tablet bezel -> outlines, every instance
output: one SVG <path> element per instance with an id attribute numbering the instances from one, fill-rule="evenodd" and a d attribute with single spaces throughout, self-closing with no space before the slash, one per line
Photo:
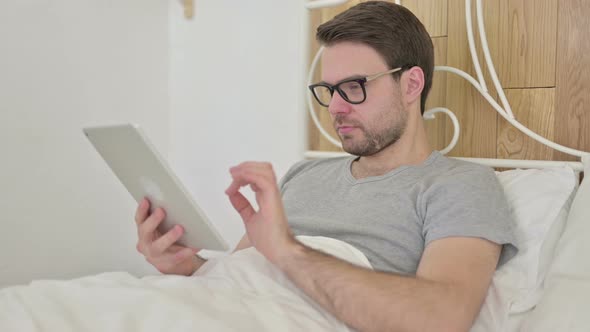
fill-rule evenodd
<path id="1" fill-rule="evenodd" d="M 139 125 L 129 124 L 84 127 L 83 132 L 119 180 L 138 203 L 145 197 L 149 199 L 151 204 L 150 211 L 161 206 L 166 212 L 166 218 L 159 227 L 159 231 L 163 234 L 177 224 L 182 225 L 185 231 L 182 237 L 176 243 L 181 245 L 201 249 L 224 251 L 229 249 L 227 242 L 222 238 L 213 225 L 154 146 L 143 132 Z"/>

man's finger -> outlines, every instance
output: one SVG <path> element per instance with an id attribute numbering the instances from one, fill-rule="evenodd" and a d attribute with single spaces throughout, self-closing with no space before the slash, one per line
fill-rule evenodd
<path id="1" fill-rule="evenodd" d="M 146 199 L 148 198 L 143 198 L 140 202 L 136 210 L 135 219 L 136 224 L 139 225 L 144 222 L 148 215 L 149 208 L 150 204 L 149 200 Z"/>
<path id="2" fill-rule="evenodd" d="M 173 259 L 177 264 L 186 260 L 190 258 L 191 258 L 199 251 L 191 248 L 185 248 L 173 254 Z"/>
<path id="3" fill-rule="evenodd" d="M 165 218 L 165 213 L 163 209 L 157 208 L 139 227 L 139 238 L 147 244 L 150 244 L 152 241 L 152 237 L 157 228 L 160 224 Z"/>
<path id="4" fill-rule="evenodd" d="M 234 178 L 232 174 L 232 182 L 226 190 L 225 193 L 229 195 L 238 192 L 241 187 L 249 184 L 244 181 L 239 179 Z"/>
<path id="5" fill-rule="evenodd" d="M 237 169 L 232 172 L 231 175 L 236 185 L 232 183 L 233 186 L 230 186 L 233 190 L 237 184 L 238 186 L 254 185 L 259 189 L 256 191 L 269 191 L 273 190 L 277 188 L 276 182 L 275 182 L 273 177 L 269 176 L 268 172 L 262 172 L 258 170 L 244 169 Z"/>
<path id="6" fill-rule="evenodd" d="M 251 220 L 250 219 L 256 212 L 251 205 L 247 199 L 238 191 L 232 193 L 228 193 L 228 196 L 233 207 L 239 213 L 244 222 Z"/>
<path id="7" fill-rule="evenodd" d="M 153 248 L 155 252 L 159 253 L 163 253 L 173 244 L 184 234 L 184 229 L 179 225 L 175 225 L 163 235 L 153 242 Z"/>
<path id="8" fill-rule="evenodd" d="M 260 176 L 270 182 L 275 183 L 276 181 L 276 177 L 273 169 L 271 164 L 269 163 L 246 162 L 234 167 L 230 168 L 230 172 L 232 175 L 236 174 L 247 173 L 252 174 L 256 174 Z"/>

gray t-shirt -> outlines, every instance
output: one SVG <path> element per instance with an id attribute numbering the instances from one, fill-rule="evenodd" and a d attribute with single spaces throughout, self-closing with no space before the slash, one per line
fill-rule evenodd
<path id="1" fill-rule="evenodd" d="M 283 178 L 280 187 L 289 223 L 295 235 L 308 235 L 332 237 L 349 243 L 365 254 L 375 270 L 411 275 L 415 274 L 424 249 L 432 241 L 451 236 L 478 237 L 503 245 L 499 266 L 517 253 L 513 234 L 514 222 L 502 188 L 491 168 L 445 157 L 435 150 L 421 166 L 400 166 L 386 174 L 357 180 L 351 175 L 351 165 L 355 157 L 347 157 L 305 161 L 295 164 Z"/>

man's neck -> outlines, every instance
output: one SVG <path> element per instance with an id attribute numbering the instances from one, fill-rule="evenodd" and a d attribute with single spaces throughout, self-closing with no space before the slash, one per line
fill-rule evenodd
<path id="1" fill-rule="evenodd" d="M 361 157 L 353 162 L 351 169 L 352 175 L 357 179 L 373 176 L 377 176 L 385 174 L 401 166 L 410 165 L 420 165 L 428 158 L 433 151 L 428 142 L 427 136 L 423 124 L 423 120 L 419 119 L 413 123 L 409 122 L 405 132 L 397 142 L 385 148 L 374 155 Z"/>

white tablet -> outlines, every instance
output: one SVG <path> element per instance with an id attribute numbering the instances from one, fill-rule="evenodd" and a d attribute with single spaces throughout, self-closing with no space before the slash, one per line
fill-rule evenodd
<path id="1" fill-rule="evenodd" d="M 124 124 L 119 125 L 83 128 L 83 131 L 95 148 L 136 201 L 140 202 L 146 196 L 151 202 L 151 211 L 158 207 L 162 207 L 166 212 L 166 217 L 159 229 L 164 233 L 176 224 L 182 225 L 185 230 L 184 235 L 179 239 L 178 243 L 185 246 L 211 250 L 227 250 L 228 246 L 196 203 L 142 131 L 137 125 Z"/>

